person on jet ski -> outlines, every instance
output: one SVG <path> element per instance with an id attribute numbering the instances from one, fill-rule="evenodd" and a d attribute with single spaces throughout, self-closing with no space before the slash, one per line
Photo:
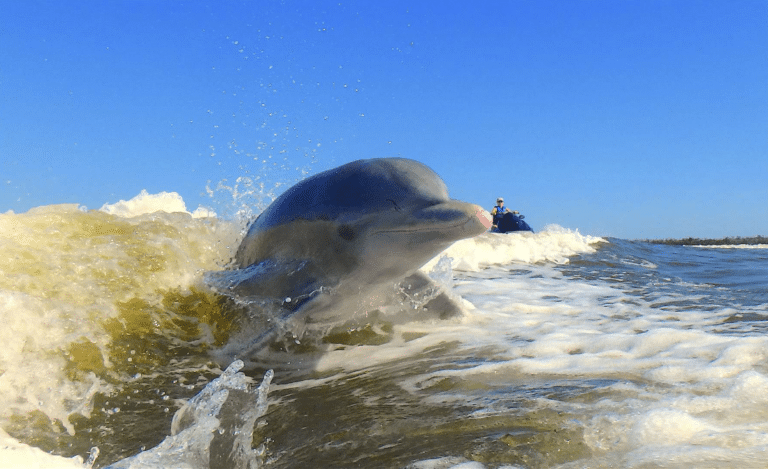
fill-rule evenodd
<path id="1" fill-rule="evenodd" d="M 497 229 L 499 221 L 502 219 L 505 213 L 510 213 L 510 210 L 504 206 L 504 199 L 500 197 L 497 200 L 497 205 L 492 208 L 491 214 L 493 217 L 493 229 Z M 517 214 L 518 212 L 514 210 L 513 214 Z"/>

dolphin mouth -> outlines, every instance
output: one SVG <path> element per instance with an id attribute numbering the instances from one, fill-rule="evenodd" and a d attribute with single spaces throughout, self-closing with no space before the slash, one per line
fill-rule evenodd
<path id="1" fill-rule="evenodd" d="M 412 212 L 409 222 L 399 226 L 386 229 L 376 230 L 376 233 L 418 233 L 441 232 L 455 232 L 458 239 L 478 235 L 487 229 L 481 222 L 477 214 L 483 209 L 477 205 L 455 200 L 432 205 Z"/>
<path id="2" fill-rule="evenodd" d="M 441 231 L 443 230 L 462 227 L 473 220 L 469 217 L 461 221 L 456 221 L 455 223 L 445 224 L 434 224 L 399 228 L 395 229 L 384 229 L 376 231 L 376 233 L 396 233 L 400 232 L 407 233 L 412 233 L 436 231 Z"/>

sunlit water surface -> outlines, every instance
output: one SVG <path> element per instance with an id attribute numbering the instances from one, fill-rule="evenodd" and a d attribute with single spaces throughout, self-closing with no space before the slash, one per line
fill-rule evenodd
<path id="1" fill-rule="evenodd" d="M 203 281 L 205 273 L 226 268 L 243 228 L 202 214 L 84 211 L 72 205 L 41 207 L 24 214 L 0 214 L 0 310 L 4 326 L 0 331 L 0 419 L 3 431 L 3 459 L 17 465 L 48 467 L 412 467 L 416 468 L 577 467 L 679 468 L 698 467 L 764 468 L 768 443 L 768 337 L 768 249 L 723 249 L 671 246 L 589 237 L 554 225 L 534 234 L 486 234 L 457 244 L 425 267 L 463 307 L 464 315 L 450 319 L 389 320 L 385 313 L 359 318 L 356 328 L 338 328 L 320 337 L 278 347 L 261 359 L 234 363 L 226 374 L 218 352 L 247 335 L 248 306 L 213 291 Z"/>

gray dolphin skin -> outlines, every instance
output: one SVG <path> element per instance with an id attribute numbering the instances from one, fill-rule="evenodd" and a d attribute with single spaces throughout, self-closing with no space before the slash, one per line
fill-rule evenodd
<path id="1" fill-rule="evenodd" d="M 449 198 L 447 187 L 439 176 L 423 163 L 398 157 L 355 161 L 310 177 L 296 184 L 276 199 L 250 226 L 236 254 L 235 262 L 240 271 L 231 289 L 241 296 L 281 298 L 290 316 L 299 316 L 307 323 L 337 320 L 360 310 L 365 304 L 373 307 L 383 291 L 413 274 L 426 263 L 457 240 L 475 236 L 487 230 L 479 218 L 480 206 Z"/>

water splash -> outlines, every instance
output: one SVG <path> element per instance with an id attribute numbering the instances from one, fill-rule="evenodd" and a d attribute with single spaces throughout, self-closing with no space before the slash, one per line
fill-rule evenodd
<path id="1" fill-rule="evenodd" d="M 156 467 L 172 467 L 196 469 L 204 469 L 212 467 L 253 468 L 260 467 L 260 459 L 264 452 L 263 446 L 252 450 L 253 429 L 258 419 L 264 415 L 268 407 L 267 396 L 274 374 L 272 370 L 267 371 L 259 387 L 253 391 L 248 378 L 238 371 L 245 365 L 239 360 L 232 363 L 221 376 L 210 383 L 174 415 L 170 435 L 156 447 L 110 466 L 113 469 L 134 469 Z"/>

